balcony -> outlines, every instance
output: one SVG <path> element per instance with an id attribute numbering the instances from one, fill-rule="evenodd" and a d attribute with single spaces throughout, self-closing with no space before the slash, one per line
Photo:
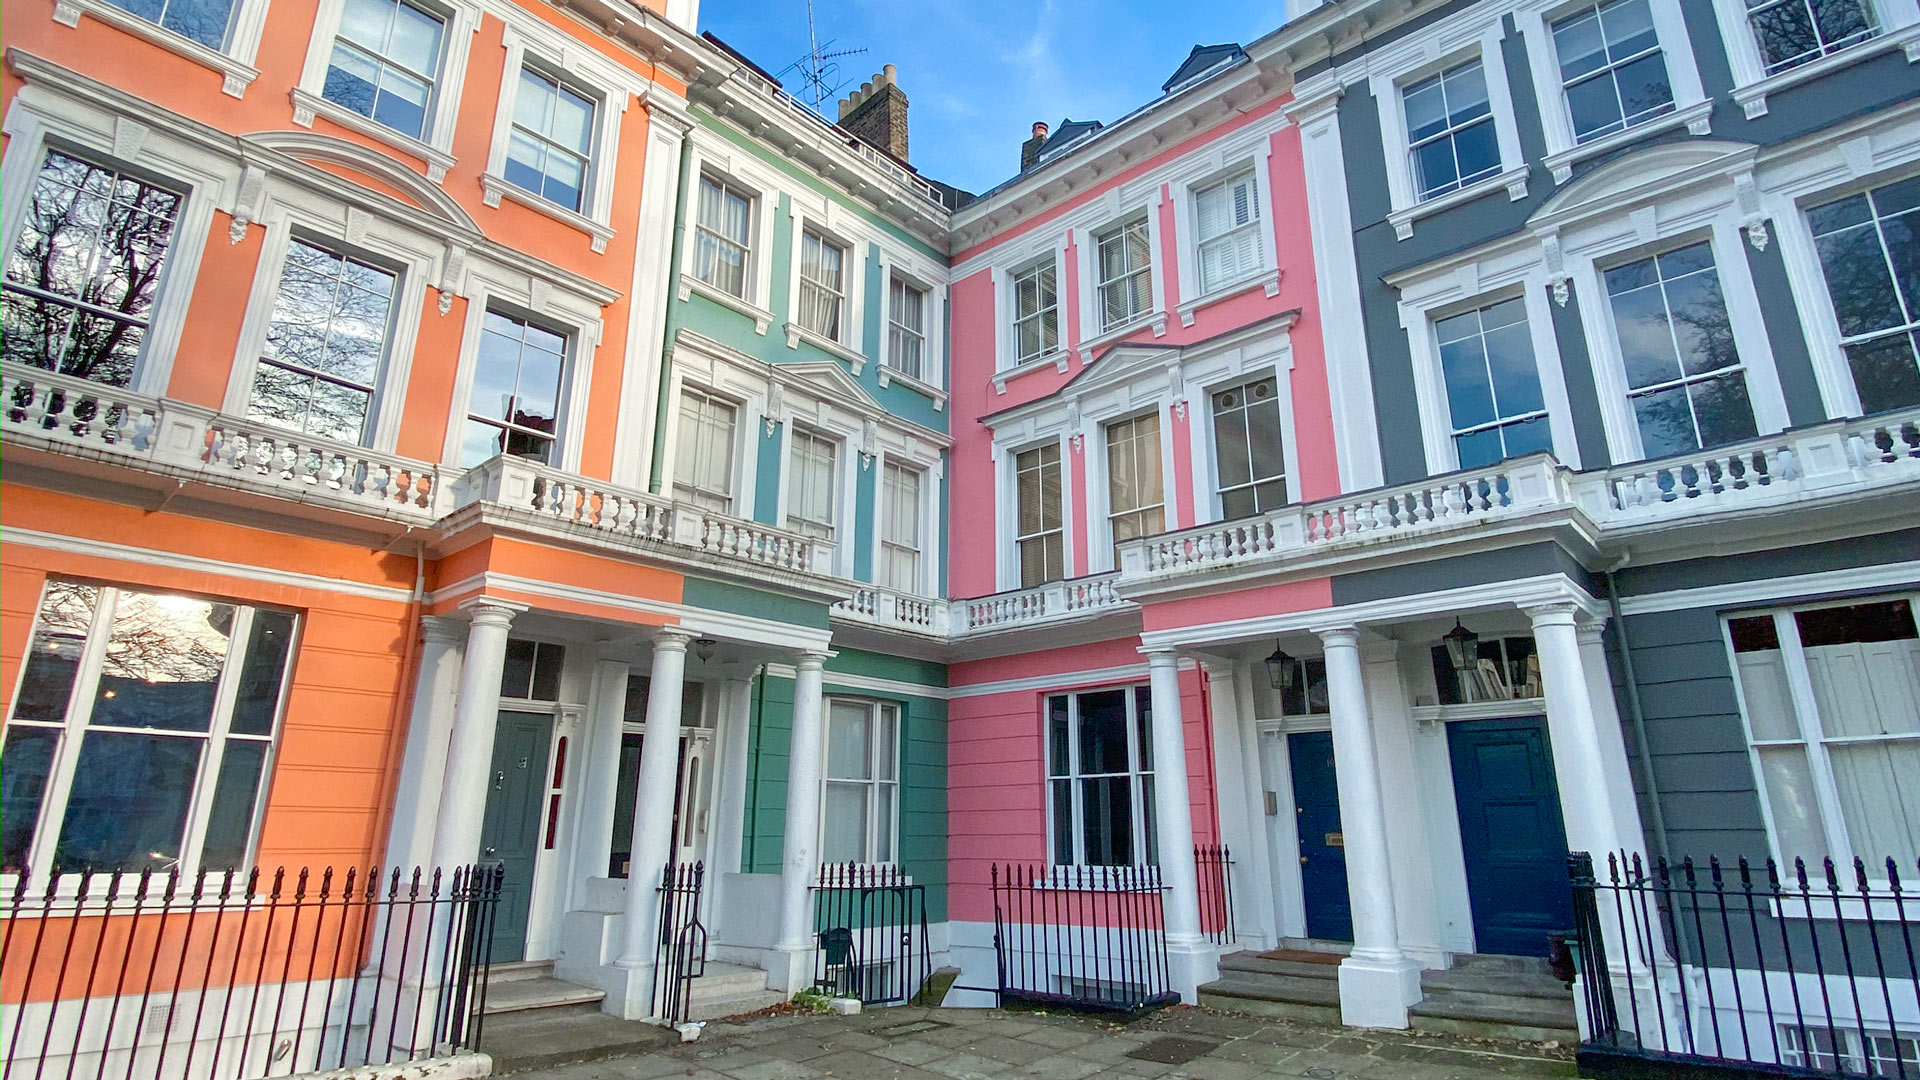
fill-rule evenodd
<path id="1" fill-rule="evenodd" d="M 933 599 L 870 585 L 858 585 L 852 597 L 833 606 L 833 617 L 852 622 L 957 641 L 982 638 L 996 633 L 1090 618 L 1113 611 L 1136 610 L 1136 605 L 1120 598 L 1114 588 L 1118 574 L 1107 573 L 964 600 Z"/>
<path id="2" fill-rule="evenodd" d="M 1261 517 L 1219 522 L 1128 542 L 1121 546 L 1119 586 L 1150 585 L 1217 571 L 1235 572 L 1362 554 L 1380 546 L 1435 542 L 1510 525 L 1534 524 L 1556 515 L 1581 518 L 1601 540 L 1698 525 L 1719 526 L 1733 513 L 1783 508 L 1816 501 L 1860 497 L 1920 480 L 1920 408 L 1874 417 L 1833 421 L 1693 454 L 1581 473 L 1572 472 L 1548 454 L 1538 454 L 1421 481 L 1289 507 Z"/>

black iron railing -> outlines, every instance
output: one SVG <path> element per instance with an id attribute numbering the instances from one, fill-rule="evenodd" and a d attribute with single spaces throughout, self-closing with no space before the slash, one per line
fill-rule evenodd
<path id="1" fill-rule="evenodd" d="M 692 865 L 669 863 L 664 867 L 659 888 L 660 928 L 656 950 L 654 1015 L 677 1024 L 690 1019 L 692 983 L 705 973 L 708 934 L 698 915 L 704 878 L 704 863 L 697 862 Z"/>
<path id="2" fill-rule="evenodd" d="M 1172 992 L 1162 922 L 1162 892 L 1157 867 L 1054 867 L 995 863 L 990 876 L 995 908 L 995 942 L 999 997 L 1002 1004 L 1054 1005 L 1131 1014 L 1179 1001 L 1179 994 Z"/>
<path id="3" fill-rule="evenodd" d="M 166 873 L 76 873 L 31 882 L 23 875 L 0 900 L 0 1000 L 8 1024 L 0 1077 L 136 1078 L 216 1076 L 244 1080 L 365 1064 L 389 1064 L 475 1048 L 480 1040 L 492 925 L 504 871 L 492 865 L 436 871 L 310 870 L 206 873 L 196 882 Z"/>
<path id="4" fill-rule="evenodd" d="M 816 940 L 815 986 L 837 996 L 857 997 L 867 1005 L 904 1003 L 917 994 L 932 971 L 924 885 L 914 884 L 898 866 L 848 864 L 824 864 L 814 893 Z"/>
<path id="5" fill-rule="evenodd" d="M 1589 1076 L 1643 1075 L 1649 1062 L 1745 1074 L 1920 1077 L 1920 1021 L 1915 940 L 1920 909 L 1894 861 L 1838 867 L 1830 860 L 1813 869 L 1797 858 L 1790 870 L 1746 861 L 1668 864 L 1610 855 L 1598 873 L 1591 855 L 1576 852 L 1569 859 L 1583 1024 L 1582 1073 Z"/>
<path id="6" fill-rule="evenodd" d="M 1233 860 L 1227 845 L 1198 845 L 1195 850 L 1200 916 L 1203 933 L 1210 942 L 1220 945 L 1237 943 L 1232 888 L 1232 874 Z"/>

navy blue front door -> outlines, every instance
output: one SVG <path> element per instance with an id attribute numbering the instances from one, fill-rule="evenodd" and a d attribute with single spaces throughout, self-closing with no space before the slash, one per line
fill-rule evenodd
<path id="1" fill-rule="evenodd" d="M 1335 941 L 1353 940 L 1352 919 L 1331 735 L 1325 732 L 1295 733 L 1288 736 L 1288 752 L 1294 797 L 1307 934 L 1311 938 Z"/>
<path id="2" fill-rule="evenodd" d="M 1529 956 L 1546 956 L 1548 933 L 1573 928 L 1566 872 L 1567 847 L 1544 717 L 1454 722 L 1447 726 L 1477 952 Z"/>

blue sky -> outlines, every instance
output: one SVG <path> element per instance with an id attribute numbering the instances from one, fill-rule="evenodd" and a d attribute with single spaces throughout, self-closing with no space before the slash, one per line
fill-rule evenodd
<path id="1" fill-rule="evenodd" d="M 864 46 L 867 52 L 839 59 L 841 78 L 853 80 L 841 97 L 888 63 L 894 63 L 910 103 L 911 163 L 925 174 L 979 193 L 1003 181 L 1018 169 L 1018 148 L 1037 119 L 1056 125 L 1062 118 L 1112 120 L 1159 94 L 1159 86 L 1196 44 L 1252 40 L 1284 22 L 1285 0 L 1187 0 L 1174 2 L 1073 0 L 815 0 L 815 21 L 820 40 L 837 39 L 832 48 Z M 808 52 L 805 0 L 702 0 L 700 24 L 775 74 Z M 801 84 L 790 72 L 781 79 L 792 90 Z"/>

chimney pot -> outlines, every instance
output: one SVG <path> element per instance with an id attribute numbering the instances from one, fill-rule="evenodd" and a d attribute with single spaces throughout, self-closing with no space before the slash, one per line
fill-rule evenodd
<path id="1" fill-rule="evenodd" d="M 891 85 L 896 83 L 897 79 L 897 67 L 890 63 L 883 66 L 882 74 L 884 78 L 885 83 Z"/>
<path id="2" fill-rule="evenodd" d="M 1032 127 L 1032 137 L 1037 138 L 1044 138 L 1049 132 L 1049 124 L 1043 122 L 1035 122 Z"/>

